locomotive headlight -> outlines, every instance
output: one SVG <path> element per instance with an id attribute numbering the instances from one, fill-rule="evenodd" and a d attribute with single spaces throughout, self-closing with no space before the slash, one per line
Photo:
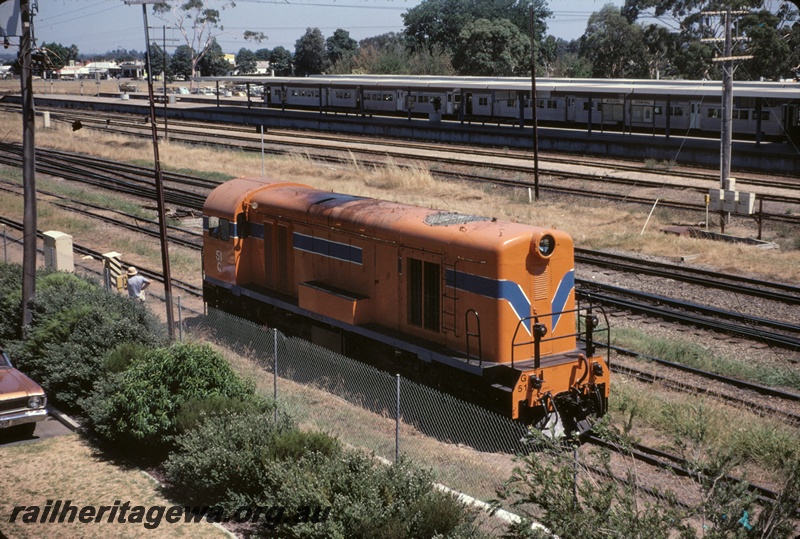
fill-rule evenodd
<path id="1" fill-rule="evenodd" d="M 538 249 L 541 255 L 545 257 L 549 256 L 553 253 L 556 244 L 555 239 L 549 234 L 544 236 L 539 240 L 538 245 Z"/>

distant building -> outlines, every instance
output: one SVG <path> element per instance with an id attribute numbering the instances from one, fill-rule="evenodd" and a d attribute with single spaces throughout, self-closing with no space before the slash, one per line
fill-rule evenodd
<path id="1" fill-rule="evenodd" d="M 270 65 L 270 61 L 256 61 L 256 69 L 255 74 L 262 75 L 269 75 L 271 72 Z"/>
<path id="2" fill-rule="evenodd" d="M 54 78 L 69 79 L 106 79 L 119 75 L 119 66 L 114 62 L 89 62 L 82 65 L 78 64 L 65 66 L 60 69 L 53 72 Z"/>
<path id="3" fill-rule="evenodd" d="M 140 61 L 136 61 L 134 62 L 125 62 L 120 65 L 120 76 L 123 78 L 140 79 L 144 78 L 146 73 L 145 69 L 144 62 Z"/>

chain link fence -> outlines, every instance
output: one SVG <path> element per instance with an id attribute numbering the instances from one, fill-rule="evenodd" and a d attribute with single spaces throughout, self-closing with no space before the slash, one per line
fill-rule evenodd
<path id="1" fill-rule="evenodd" d="M 337 437 L 347 444 L 364 449 L 388 460 L 405 457 L 432 471 L 436 481 L 448 487 L 482 500 L 495 498 L 497 488 L 509 477 L 515 465 L 514 456 L 529 450 L 522 441 L 526 428 L 521 424 L 426 386 L 381 370 L 315 345 L 216 310 L 210 310 L 202 323 L 203 335 L 257 364 L 256 383 L 264 391 L 271 392 L 281 408 L 290 414 L 300 425 L 319 429 Z"/>

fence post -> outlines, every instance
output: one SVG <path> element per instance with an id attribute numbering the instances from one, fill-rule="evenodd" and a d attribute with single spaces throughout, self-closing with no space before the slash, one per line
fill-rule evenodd
<path id="1" fill-rule="evenodd" d="M 182 309 L 181 298 L 180 294 L 177 298 L 178 302 L 178 319 L 179 337 L 179 341 L 182 342 L 183 340 L 183 336 L 182 313 Z"/>
<path id="2" fill-rule="evenodd" d="M 577 508 L 578 500 L 577 486 L 578 476 L 578 448 L 574 446 L 573 451 L 574 462 L 573 479 L 573 508 Z"/>
<path id="3" fill-rule="evenodd" d="M 277 426 L 278 417 L 277 398 L 278 400 L 277 388 L 278 366 L 278 362 L 277 329 L 273 327 L 273 354 L 274 358 L 273 373 L 273 396 L 275 404 L 274 418 Z"/>
<path id="4" fill-rule="evenodd" d="M 400 405 L 400 374 L 396 374 L 396 419 L 395 448 L 395 463 L 399 462 L 399 458 L 400 432 L 400 414 L 401 410 Z"/>
<path id="5" fill-rule="evenodd" d="M 6 229 L 6 225 L 3 225 L 3 247 L 4 259 L 4 263 L 8 263 L 7 256 L 7 242 Z"/>

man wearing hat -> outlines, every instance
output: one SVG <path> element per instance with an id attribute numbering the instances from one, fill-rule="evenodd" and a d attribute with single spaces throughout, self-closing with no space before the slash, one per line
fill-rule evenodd
<path id="1" fill-rule="evenodd" d="M 131 265 L 127 271 L 127 286 L 129 297 L 144 302 L 145 300 L 145 295 L 144 290 L 150 285 L 150 280 L 139 274 L 137 269 Z"/>

